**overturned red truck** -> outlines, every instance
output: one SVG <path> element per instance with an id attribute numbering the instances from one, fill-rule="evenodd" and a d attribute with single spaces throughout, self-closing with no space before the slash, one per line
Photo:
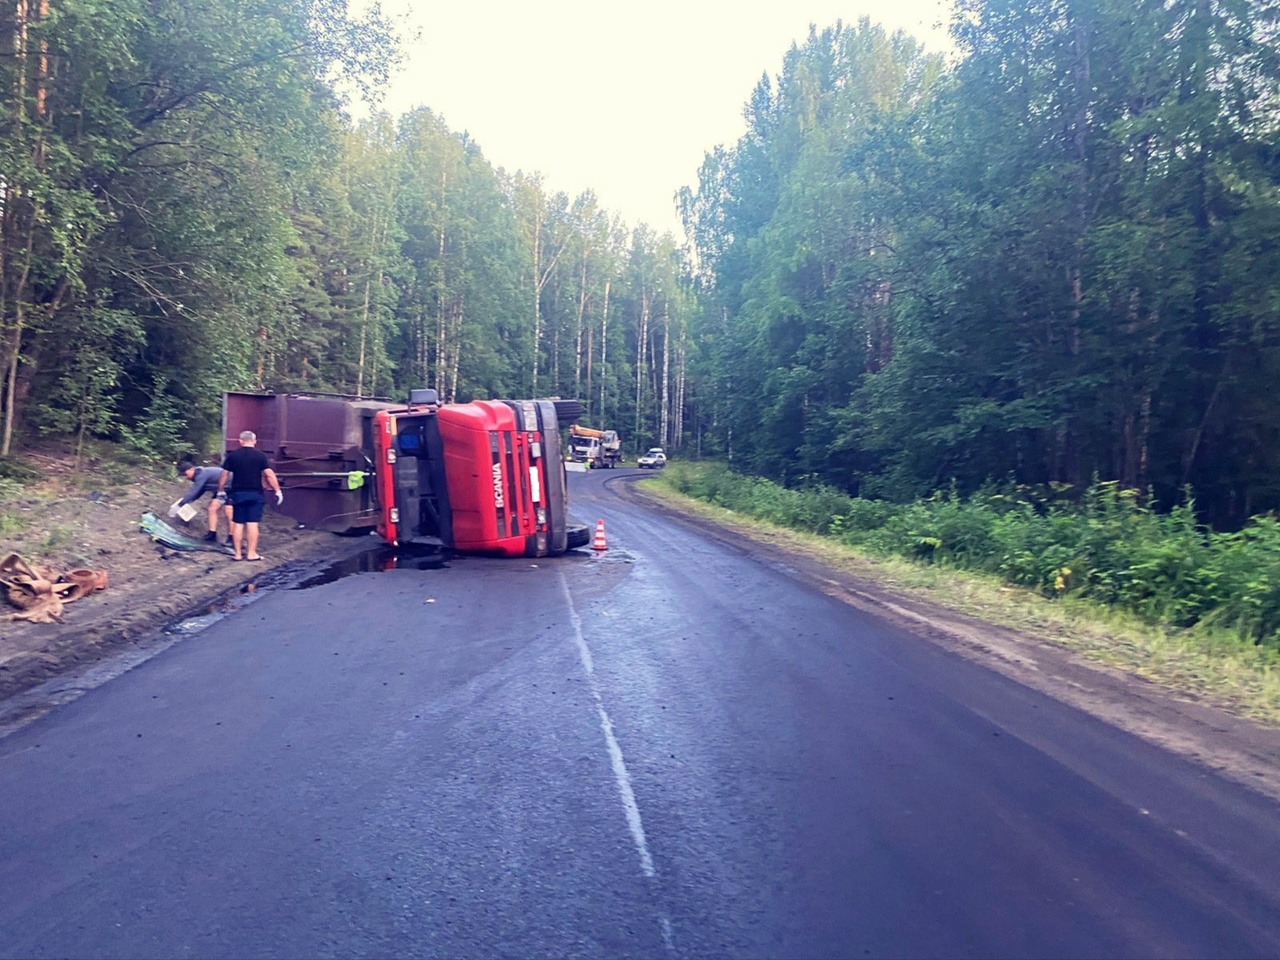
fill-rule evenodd
<path id="1" fill-rule="evenodd" d="M 560 426 L 578 418 L 582 409 L 577 401 L 551 400 L 489 401 L 440 405 L 435 390 L 414 390 L 407 404 L 330 395 L 228 393 L 224 395 L 223 433 L 226 449 L 234 449 L 240 432 L 251 429 L 258 437 L 257 447 L 268 455 L 286 493 L 282 511 L 304 524 L 344 534 L 378 532 L 390 545 L 433 544 L 464 552 L 533 557 L 555 555 L 589 543 L 589 528 L 569 521 L 567 480 L 561 449 Z"/>

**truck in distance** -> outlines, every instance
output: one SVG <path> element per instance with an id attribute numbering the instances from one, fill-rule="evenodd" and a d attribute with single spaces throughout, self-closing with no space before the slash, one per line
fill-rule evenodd
<path id="1" fill-rule="evenodd" d="M 582 426 L 575 423 L 570 425 L 570 460 L 587 464 L 588 468 L 613 468 L 622 461 L 621 442 L 616 431 L 596 429 Z"/>

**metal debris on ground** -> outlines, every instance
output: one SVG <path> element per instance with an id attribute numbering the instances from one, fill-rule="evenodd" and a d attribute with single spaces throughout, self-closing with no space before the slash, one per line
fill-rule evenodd
<path id="1" fill-rule="evenodd" d="M 108 583 L 107 571 L 83 568 L 62 572 L 47 566 L 33 566 L 17 553 L 11 553 L 0 560 L 0 583 L 4 588 L 5 598 L 20 611 L 10 615 L 8 619 L 42 623 L 60 622 L 64 605 L 88 594 L 105 589 Z"/>
<path id="2" fill-rule="evenodd" d="M 156 542 L 171 549 L 183 551 L 211 551 L 229 555 L 233 552 L 231 547 L 214 541 L 198 540 L 181 533 L 148 511 L 141 516 L 140 528 Z"/>

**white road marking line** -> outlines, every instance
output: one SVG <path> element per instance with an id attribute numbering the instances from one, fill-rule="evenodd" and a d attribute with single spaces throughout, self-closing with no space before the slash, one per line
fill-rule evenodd
<path id="1" fill-rule="evenodd" d="M 560 572 L 560 579 L 580 660 L 587 675 L 589 687 L 596 704 L 620 799 L 631 835 L 640 859 L 641 870 L 646 878 L 655 878 L 656 871 L 648 846 L 640 813 L 620 746 L 613 732 L 613 726 L 604 705 L 594 674 L 593 660 L 582 629 L 582 623 L 572 599 L 565 576 Z M 664 948 L 669 956 L 676 956 L 672 923 L 664 913 L 658 916 Z"/>
<path id="2" fill-rule="evenodd" d="M 674 936 L 671 921 L 665 916 L 660 916 L 660 923 L 663 942 L 668 954 L 675 955 Z"/>
<path id="3" fill-rule="evenodd" d="M 597 706 L 611 761 L 626 819 L 631 832 L 640 858 L 642 871 L 647 878 L 655 877 L 655 869 L 647 844 L 644 829 L 620 747 L 615 738 L 611 722 L 597 695 Z"/>
<path id="4" fill-rule="evenodd" d="M 582 628 L 582 623 L 572 599 L 564 574 L 560 570 L 559 577 L 569 613 L 570 621 L 573 630 L 575 643 L 577 647 L 580 659 L 590 681 L 592 690 L 598 701 L 599 697 L 594 680 L 594 667 L 590 651 L 586 644 Z"/>
<path id="5" fill-rule="evenodd" d="M 568 611 L 575 641 L 580 659 L 587 674 L 590 689 L 595 700 L 619 795 L 630 831 L 640 859 L 642 871 L 646 877 L 653 878 L 656 872 L 648 846 L 642 821 L 622 752 L 614 733 L 612 723 L 605 709 L 594 675 L 593 661 L 583 633 L 581 620 L 572 599 L 565 576 L 561 571 L 559 576 Z"/>

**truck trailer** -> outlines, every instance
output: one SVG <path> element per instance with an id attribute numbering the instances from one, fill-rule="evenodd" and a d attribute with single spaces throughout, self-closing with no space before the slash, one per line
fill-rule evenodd
<path id="1" fill-rule="evenodd" d="M 567 480 L 560 445 L 561 424 L 580 415 L 580 403 L 560 400 L 493 400 L 441 405 L 434 390 L 414 390 L 407 403 L 333 395 L 228 393 L 224 395 L 223 429 L 225 449 L 235 449 L 240 431 L 251 430 L 258 436 L 257 447 L 268 455 L 286 494 L 281 511 L 304 524 L 352 536 L 375 531 L 390 545 L 433 544 L 462 552 L 534 557 L 556 555 L 588 543 L 591 531 L 569 521 Z"/>
<path id="2" fill-rule="evenodd" d="M 573 423 L 569 425 L 570 439 L 570 460 L 577 462 L 584 462 L 591 468 L 614 468 L 622 459 L 620 439 L 616 431 L 590 428 Z"/>

